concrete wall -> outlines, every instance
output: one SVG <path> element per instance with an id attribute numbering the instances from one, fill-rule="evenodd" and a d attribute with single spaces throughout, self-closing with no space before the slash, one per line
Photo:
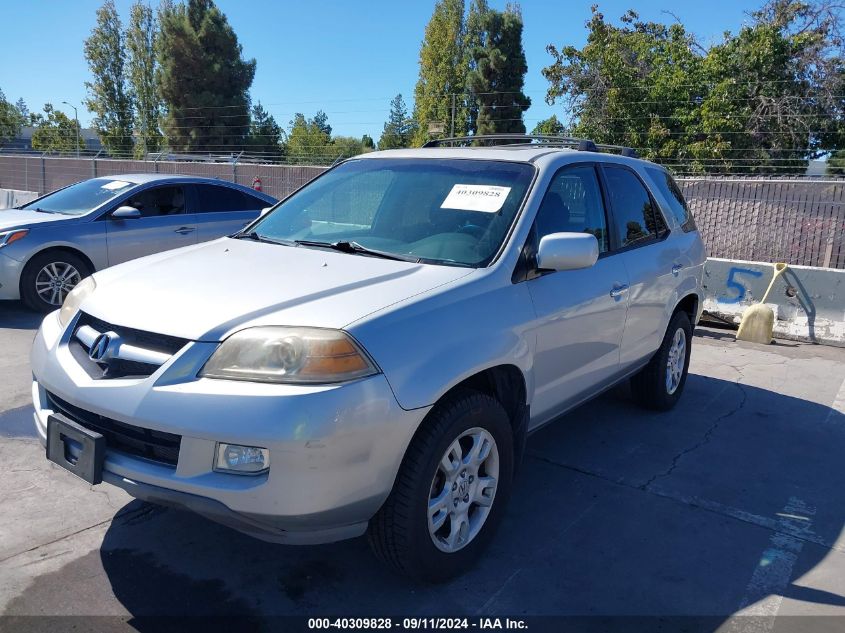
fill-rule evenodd
<path id="1" fill-rule="evenodd" d="M 791 265 L 777 280 L 766 302 L 775 312 L 775 337 L 841 346 L 845 346 L 845 270 Z M 705 295 L 704 311 L 730 323 L 739 324 L 744 310 L 761 299 L 772 278 L 773 266 L 766 263 L 712 258 L 707 260 L 704 279 Z"/>
<path id="2" fill-rule="evenodd" d="M 38 197 L 39 194 L 37 192 L 8 189 L 0 189 L 0 210 L 5 209 L 14 208 L 30 201 Z"/>

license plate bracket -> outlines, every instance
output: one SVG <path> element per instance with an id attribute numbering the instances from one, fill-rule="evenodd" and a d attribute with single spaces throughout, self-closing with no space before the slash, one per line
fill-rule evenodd
<path id="1" fill-rule="evenodd" d="M 105 439 L 103 435 L 82 426 L 62 414 L 53 414 L 48 417 L 46 452 L 47 459 L 61 466 L 90 484 L 98 484 L 102 482 L 102 473 L 105 454 Z"/>

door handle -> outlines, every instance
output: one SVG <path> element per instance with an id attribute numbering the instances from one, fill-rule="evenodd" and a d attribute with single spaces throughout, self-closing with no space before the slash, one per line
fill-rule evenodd
<path id="1" fill-rule="evenodd" d="M 683 269 L 683 265 L 679 264 L 674 264 L 672 267 L 671 271 L 673 275 L 678 275 L 681 270 Z"/>
<path id="2" fill-rule="evenodd" d="M 610 294 L 611 298 L 618 298 L 624 294 L 628 292 L 629 286 L 627 285 L 616 285 L 611 289 Z"/>
<path id="3" fill-rule="evenodd" d="M 174 232 L 184 235 L 188 234 L 194 231 L 196 227 L 188 227 L 184 226 L 175 230 Z"/>

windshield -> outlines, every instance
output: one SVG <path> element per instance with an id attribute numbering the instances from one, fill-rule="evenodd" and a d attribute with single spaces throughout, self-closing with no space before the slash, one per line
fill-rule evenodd
<path id="1" fill-rule="evenodd" d="M 97 178 L 78 183 L 46 195 L 42 198 L 22 206 L 21 209 L 37 210 L 68 215 L 79 215 L 89 212 L 100 205 L 113 199 L 137 185 L 126 181 L 103 178 Z"/>
<path id="2" fill-rule="evenodd" d="M 484 267 L 498 252 L 530 185 L 535 170 L 530 164 L 490 161 L 449 159 L 360 159 L 343 163 L 287 199 L 251 229 L 254 237 L 287 242 L 306 241 L 310 247 L 351 241 L 364 248 L 353 252 L 368 249 L 433 263 Z"/>

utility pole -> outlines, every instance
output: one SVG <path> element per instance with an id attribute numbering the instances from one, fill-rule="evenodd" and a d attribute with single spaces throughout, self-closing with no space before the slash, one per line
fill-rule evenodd
<path id="1" fill-rule="evenodd" d="M 78 113 L 77 108 L 73 105 L 66 101 L 62 101 L 63 104 L 67 105 L 73 109 L 75 114 L 76 132 L 76 157 L 79 158 L 79 137 L 80 129 L 79 124 Z"/>
<path id="2" fill-rule="evenodd" d="M 456 104 L 456 94 L 452 92 L 451 97 L 451 116 L 450 137 L 454 138 L 455 134 L 455 126 Z"/>

